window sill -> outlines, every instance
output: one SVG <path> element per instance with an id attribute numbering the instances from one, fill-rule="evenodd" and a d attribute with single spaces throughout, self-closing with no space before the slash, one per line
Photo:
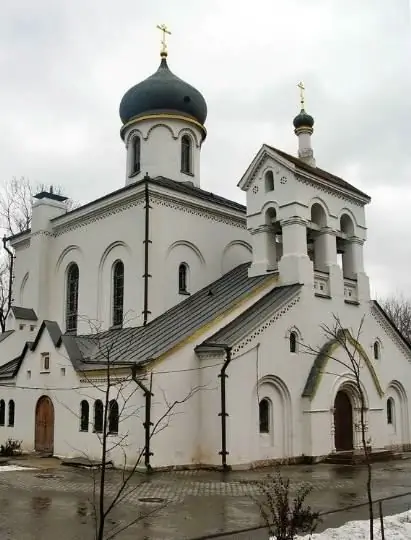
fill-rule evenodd
<path id="1" fill-rule="evenodd" d="M 187 291 L 179 290 L 179 294 L 185 296 L 190 296 L 191 294 L 191 293 Z"/>
<path id="2" fill-rule="evenodd" d="M 360 304 L 361 303 L 355 300 L 351 300 L 345 299 L 344 301 L 346 304 L 359 306 Z"/>
<path id="3" fill-rule="evenodd" d="M 81 429 L 80 428 L 79 432 L 84 433 L 88 433 L 88 428 L 87 430 Z"/>
<path id="4" fill-rule="evenodd" d="M 114 324 L 116 325 L 112 325 L 109 329 L 110 330 L 118 330 L 123 328 L 123 324 Z"/>
<path id="5" fill-rule="evenodd" d="M 317 297 L 327 299 L 331 299 L 331 296 L 327 294 L 317 293 L 315 293 L 315 297 Z"/>
<path id="6" fill-rule="evenodd" d="M 110 432 L 106 435 L 111 436 L 119 436 L 119 433 L 117 432 Z"/>
<path id="7" fill-rule="evenodd" d="M 50 374 L 50 370 L 44 370 L 39 372 L 41 373 L 39 374 L 48 374 L 46 375 Z"/>
<path id="8" fill-rule="evenodd" d="M 141 170 L 140 168 L 140 170 L 133 172 L 128 175 L 128 178 L 132 178 L 138 175 L 139 173 L 140 175 Z"/>
<path id="9" fill-rule="evenodd" d="M 191 172 L 182 170 L 180 171 L 183 175 L 184 174 L 188 176 L 194 177 L 194 174 Z"/>

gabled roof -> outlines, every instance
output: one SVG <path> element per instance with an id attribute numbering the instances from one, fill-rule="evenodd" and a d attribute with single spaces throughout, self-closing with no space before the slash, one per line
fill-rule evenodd
<path id="1" fill-rule="evenodd" d="M 13 306 L 12 305 L 11 310 L 16 320 L 17 319 L 33 321 L 37 321 L 38 319 L 36 314 L 34 310 L 30 308 L 26 308 L 17 306 Z"/>
<path id="2" fill-rule="evenodd" d="M 5 364 L 0 367 L 0 380 L 2 380 L 13 379 L 17 373 L 19 368 L 22 361 L 21 355 Z"/>
<path id="3" fill-rule="evenodd" d="M 393 330 L 403 342 L 406 347 L 411 351 L 411 343 L 407 338 L 399 329 L 391 318 L 379 303 L 378 301 L 374 300 L 373 299 L 372 304 L 379 312 L 388 323 Z"/>
<path id="4" fill-rule="evenodd" d="M 259 300 L 235 319 L 216 333 L 210 337 L 197 347 L 196 351 L 200 352 L 205 350 L 214 345 L 223 345 L 228 347 L 232 347 L 241 339 L 248 334 L 271 315 L 288 302 L 299 292 L 301 285 L 296 284 L 292 285 L 277 287 L 271 290 Z"/>
<path id="5" fill-rule="evenodd" d="M 341 178 L 326 171 L 320 168 L 311 166 L 302 160 L 296 157 L 276 148 L 269 145 L 265 145 L 269 148 L 280 155 L 280 156 L 294 164 L 297 168 L 307 172 L 324 180 L 336 186 L 352 192 L 356 194 L 366 198 L 370 201 L 371 199 L 369 196 L 346 181 Z"/>
<path id="6" fill-rule="evenodd" d="M 272 276 L 248 277 L 249 262 L 237 267 L 217 280 L 178 304 L 143 327 L 134 328 L 114 329 L 109 330 L 96 336 L 79 336 L 75 339 L 84 357 L 95 364 L 90 365 L 90 369 L 96 369 L 95 363 L 102 364 L 106 361 L 109 353 L 111 362 L 124 363 L 141 363 L 157 358 L 193 334 L 205 325 L 213 321 L 253 293 L 261 286 L 274 278 Z"/>

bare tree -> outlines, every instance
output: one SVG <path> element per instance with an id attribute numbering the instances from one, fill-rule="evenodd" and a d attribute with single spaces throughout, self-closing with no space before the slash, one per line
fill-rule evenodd
<path id="1" fill-rule="evenodd" d="M 333 353 L 336 349 L 332 347 L 314 347 L 300 342 L 301 350 L 313 356 L 318 357 L 322 354 L 326 358 L 345 368 L 348 376 L 351 379 L 358 394 L 360 403 L 360 419 L 361 443 L 367 470 L 367 478 L 366 487 L 368 503 L 370 527 L 370 540 L 373 540 L 374 534 L 373 522 L 374 518 L 372 492 L 372 475 L 371 450 L 368 437 L 366 418 L 367 405 L 362 383 L 362 370 L 364 363 L 363 356 L 363 351 L 360 341 L 364 320 L 363 316 L 356 332 L 344 328 L 339 317 L 333 313 L 333 323 L 330 325 L 322 324 L 321 329 L 328 343 L 332 342 L 338 346 L 343 352 L 343 358 L 339 358 Z M 329 371 L 323 372 L 332 374 L 332 366 Z"/>
<path id="2" fill-rule="evenodd" d="M 379 302 L 391 320 L 406 339 L 411 343 L 411 299 L 407 298 L 402 295 L 393 295 L 385 299 L 379 301 Z"/>
<path id="3" fill-rule="evenodd" d="M 85 348 L 90 353 L 85 361 L 93 371 L 97 370 L 101 372 L 102 382 L 95 382 L 84 370 L 82 377 L 86 383 L 85 390 L 80 390 L 79 394 L 83 397 L 91 389 L 93 395 L 86 396 L 91 400 L 100 394 L 100 400 L 103 404 L 101 426 L 94 425 L 94 431 L 99 440 L 101 450 L 97 468 L 92 467 L 93 485 L 92 505 L 95 522 L 95 540 L 112 540 L 125 530 L 154 512 L 140 514 L 134 519 L 126 523 L 116 525 L 111 516 L 118 506 L 140 486 L 135 480 L 136 474 L 144 464 L 149 473 L 151 469 L 148 458 L 151 454 L 150 445 L 152 438 L 169 427 L 170 421 L 175 414 L 179 413 L 178 409 L 202 388 L 198 386 L 189 388 L 180 399 L 168 400 L 166 392 L 161 389 L 157 407 L 161 405 L 162 412 L 152 421 L 151 408 L 153 393 L 153 376 L 149 363 L 137 364 L 126 360 L 129 355 L 135 349 L 136 343 L 133 331 L 114 330 L 101 332 L 100 325 L 94 321 L 89 321 L 91 333 L 81 337 Z M 131 462 L 127 457 L 130 453 L 130 434 L 126 428 L 118 429 L 133 417 L 133 427 L 138 428 L 137 418 L 141 418 L 141 425 L 145 431 L 144 445 L 137 449 Z M 112 466 L 111 457 L 114 451 L 122 455 L 121 475 L 113 493 L 112 489 L 108 495 L 107 484 L 108 469 Z M 88 454 L 80 450 L 90 465 L 96 465 Z M 142 395 L 143 390 L 146 404 L 141 405 L 138 395 Z M 165 505 L 157 506 L 155 511 L 161 510 Z M 78 411 L 71 411 L 77 416 Z"/>
<path id="4" fill-rule="evenodd" d="M 32 200 L 34 194 L 49 189 L 41 184 L 34 184 L 28 179 L 24 177 L 18 178 L 15 177 L 5 183 L 0 190 L 0 229 L 2 229 L 4 237 L 12 236 L 25 231 L 29 229 L 31 225 L 32 211 Z M 4 239 L 4 246 L 7 252 L 3 251 L 0 256 L 0 327 L 2 332 L 5 332 L 6 323 L 6 319 L 12 303 L 11 290 L 13 277 L 12 270 L 13 270 L 12 259 L 14 256 L 10 248 L 6 248 L 6 242 Z M 72 209 L 77 205 L 70 199 L 64 202 L 68 211 Z M 62 194 L 62 188 L 59 186 L 49 186 L 55 194 Z"/>

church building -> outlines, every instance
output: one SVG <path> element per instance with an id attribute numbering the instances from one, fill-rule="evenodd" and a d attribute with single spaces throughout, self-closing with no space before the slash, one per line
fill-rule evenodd
<path id="1" fill-rule="evenodd" d="M 404 450 L 410 446 L 409 403 L 411 388 L 411 347 L 376 301 L 372 300 L 362 253 L 367 235 L 365 208 L 371 198 L 345 180 L 320 168 L 321 156 L 314 157 L 312 141 L 314 119 L 306 111 L 302 93 L 301 110 L 292 122 L 299 153 L 295 156 L 264 143 L 237 184 L 246 195 L 246 206 L 204 190 L 201 179 L 201 150 L 206 141 L 207 105 L 202 93 L 170 71 L 164 40 L 158 71 L 127 91 L 120 102 L 121 141 L 124 146 L 125 182 L 114 191 L 68 212 L 66 198 L 51 191 L 38 193 L 32 206 L 32 228 L 7 239 L 13 255 L 13 301 L 8 315 L 6 331 L 0 336 L 0 444 L 10 438 L 21 441 L 23 450 L 65 457 L 101 458 L 103 431 L 108 433 L 108 457 L 116 466 L 132 465 L 140 455 L 145 467 L 250 467 L 276 460 L 319 458 L 342 451 L 359 451 L 362 447 L 361 415 L 364 411 L 367 444 L 374 450 Z M 324 325 L 332 327 L 338 319 L 350 350 L 358 354 L 360 365 L 360 386 L 354 381 L 345 347 L 324 332 Z"/>

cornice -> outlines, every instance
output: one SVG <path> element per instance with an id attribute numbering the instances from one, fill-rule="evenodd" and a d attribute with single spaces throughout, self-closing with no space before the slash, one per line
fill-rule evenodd
<path id="1" fill-rule="evenodd" d="M 324 192 L 337 197 L 338 199 L 348 200 L 357 206 L 362 207 L 369 201 L 363 197 L 357 196 L 345 189 L 336 185 L 330 186 L 326 181 L 307 172 L 298 171 L 295 174 L 296 179 L 301 183 L 312 186 Z"/>
<path id="2" fill-rule="evenodd" d="M 299 225 L 307 227 L 309 225 L 308 224 L 307 220 L 299 216 L 291 216 L 293 217 L 286 218 L 282 220 L 281 219 L 280 225 L 281 223 L 281 227 L 284 227 L 292 225 Z"/>
<path id="3" fill-rule="evenodd" d="M 188 214 L 195 215 L 206 219 L 210 221 L 223 223 L 243 229 L 246 229 L 246 218 L 241 216 L 234 215 L 227 212 L 223 212 L 216 209 L 205 208 L 204 206 L 195 203 L 191 201 L 184 200 L 184 202 L 180 199 L 174 196 L 164 193 L 150 190 L 150 201 L 159 205 L 171 208 Z"/>
<path id="4" fill-rule="evenodd" d="M 27 233 L 27 236 L 21 238 L 16 241 L 11 241 L 10 243 L 13 248 L 13 249 L 17 249 L 20 250 L 29 248 L 31 239 L 30 233 Z"/>
<path id="5" fill-rule="evenodd" d="M 245 338 L 240 341 L 233 349 L 232 352 L 233 358 L 239 354 L 242 354 L 245 347 L 247 347 L 253 340 L 259 336 L 268 328 L 277 322 L 280 318 L 291 310 L 295 306 L 299 303 L 301 297 L 298 295 L 290 300 L 284 305 L 276 310 L 274 314 L 270 318 L 263 322 L 252 332 Z"/>
<path id="6" fill-rule="evenodd" d="M 77 214 L 74 219 L 63 223 L 54 225 L 53 230 L 53 235 L 56 237 L 79 228 L 89 225 L 91 223 L 99 221 L 109 216 L 117 214 L 127 209 L 143 205 L 144 194 L 142 188 L 138 192 L 134 191 L 126 197 L 121 199 L 117 199 L 107 204 L 98 207 L 84 215 Z"/>
<path id="7" fill-rule="evenodd" d="M 391 339 L 394 343 L 396 345 L 400 348 L 406 357 L 411 361 L 411 350 L 404 342 L 396 332 L 385 318 L 379 311 L 376 307 L 372 306 L 371 309 L 371 314 L 376 321 L 385 332 Z"/>

